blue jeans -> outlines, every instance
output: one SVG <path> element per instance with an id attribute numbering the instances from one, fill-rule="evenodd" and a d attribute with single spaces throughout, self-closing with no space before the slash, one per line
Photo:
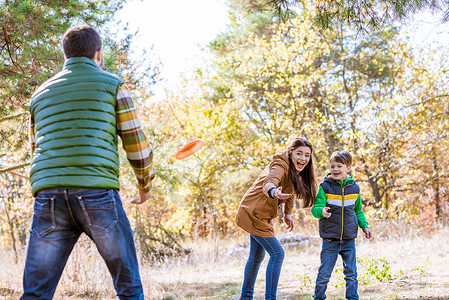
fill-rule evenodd
<path id="1" fill-rule="evenodd" d="M 84 232 L 92 239 L 105 262 L 112 277 L 115 290 L 118 299 L 144 299 L 132 231 L 121 202 L 120 196 L 116 190 L 56 189 L 50 189 L 39 192 L 35 198 L 34 211 L 30 233 L 23 281 L 24 293 L 20 299 L 52 299 L 66 263 L 71 252 L 80 235 Z"/>
<path id="2" fill-rule="evenodd" d="M 346 286 L 346 299 L 359 299 L 357 291 L 358 287 L 356 257 L 355 240 L 341 240 L 323 239 L 321 254 L 320 253 L 321 263 L 318 272 L 315 289 L 314 299 L 326 299 L 326 294 L 325 294 L 329 280 L 339 254 L 341 255 L 343 263 L 343 272 L 345 276 Z"/>
<path id="3" fill-rule="evenodd" d="M 283 249 L 276 237 L 259 237 L 251 234 L 250 237 L 250 252 L 248 260 L 245 267 L 243 285 L 241 295 L 241 299 L 253 299 L 254 287 L 257 275 L 260 265 L 263 260 L 265 255 L 265 250 L 270 256 L 270 258 L 267 266 L 266 275 L 266 286 L 265 299 L 276 299 L 276 293 L 281 269 L 285 254 Z"/>

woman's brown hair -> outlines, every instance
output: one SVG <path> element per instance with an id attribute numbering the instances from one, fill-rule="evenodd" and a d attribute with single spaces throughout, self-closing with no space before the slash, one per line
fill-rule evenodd
<path id="1" fill-rule="evenodd" d="M 314 203 L 317 192 L 317 186 L 315 176 L 315 172 L 313 164 L 313 147 L 311 143 L 307 140 L 303 138 L 295 138 L 292 142 L 287 148 L 288 152 L 289 160 L 290 174 L 295 190 L 296 194 L 303 200 L 303 207 L 311 207 Z M 311 154 L 309 162 L 299 174 L 297 174 L 296 169 L 292 161 L 291 156 L 292 151 L 301 146 L 305 146 L 311 149 Z"/>

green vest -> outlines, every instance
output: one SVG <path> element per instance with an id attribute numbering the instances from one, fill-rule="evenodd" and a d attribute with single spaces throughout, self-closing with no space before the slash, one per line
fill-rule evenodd
<path id="1" fill-rule="evenodd" d="M 35 124 L 35 131 L 36 147 L 31 164 L 30 177 L 33 195 L 37 194 L 40 190 L 54 188 L 119 189 L 119 160 L 117 148 L 116 111 L 117 92 L 122 83 L 117 77 L 100 69 L 94 61 L 85 57 L 75 57 L 67 60 L 64 65 L 63 70 L 40 86 L 33 95 L 31 101 L 29 109 Z"/>

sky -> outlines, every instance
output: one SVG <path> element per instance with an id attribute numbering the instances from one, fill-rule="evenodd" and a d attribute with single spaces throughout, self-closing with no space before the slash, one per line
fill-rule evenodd
<path id="1" fill-rule="evenodd" d="M 416 46 L 423 45 L 448 46 L 449 38 L 449 23 L 441 23 L 442 14 L 432 14 L 428 12 L 414 15 L 413 19 L 408 22 L 403 26 L 412 31 L 412 41 Z"/>
<path id="2" fill-rule="evenodd" d="M 180 80 L 180 74 L 189 74 L 195 67 L 202 63 L 204 54 L 201 50 L 220 33 L 225 31 L 228 21 L 228 8 L 224 0 L 172 0 L 168 1 L 152 0 L 131 0 L 115 15 L 121 20 L 128 23 L 131 32 L 138 30 L 138 37 L 134 40 L 137 46 L 148 50 L 152 48 L 150 59 L 160 60 L 162 64 L 162 69 L 161 73 L 162 81 L 152 87 L 156 99 L 162 99 L 166 88 L 173 88 Z"/>
<path id="3" fill-rule="evenodd" d="M 117 14 L 118 18 L 124 22 L 128 23 L 131 32 L 138 31 L 138 35 L 134 40 L 137 48 L 151 50 L 150 61 L 158 61 L 162 62 L 161 81 L 151 88 L 155 95 L 153 99 L 159 100 L 164 99 L 166 89 L 174 89 L 179 82 L 182 74 L 190 75 L 194 69 L 202 64 L 207 53 L 201 50 L 220 33 L 225 31 L 229 20 L 228 8 L 225 0 L 172 0 L 168 1 L 152 0 L 129 0 Z M 434 44 L 447 45 L 449 40 L 449 24 L 441 24 L 439 20 L 440 16 L 436 16 L 429 13 L 422 13 L 413 16 L 414 20 L 408 21 L 403 27 L 411 33 L 413 43 L 418 46 L 422 46 Z M 137 61 L 143 58 L 136 57 Z"/>

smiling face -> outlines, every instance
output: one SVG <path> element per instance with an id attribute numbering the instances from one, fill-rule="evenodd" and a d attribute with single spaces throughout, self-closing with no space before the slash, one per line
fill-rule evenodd
<path id="1" fill-rule="evenodd" d="M 349 174 L 351 170 L 351 167 L 344 164 L 340 162 L 334 161 L 336 160 L 331 160 L 330 163 L 330 169 L 332 178 L 336 179 L 337 180 L 343 180 L 349 177 Z"/>
<path id="2" fill-rule="evenodd" d="M 298 172 L 302 171 L 309 162 L 311 157 L 311 150 L 309 147 L 305 146 L 301 146 L 296 148 L 291 152 L 291 159 L 295 168 Z"/>

